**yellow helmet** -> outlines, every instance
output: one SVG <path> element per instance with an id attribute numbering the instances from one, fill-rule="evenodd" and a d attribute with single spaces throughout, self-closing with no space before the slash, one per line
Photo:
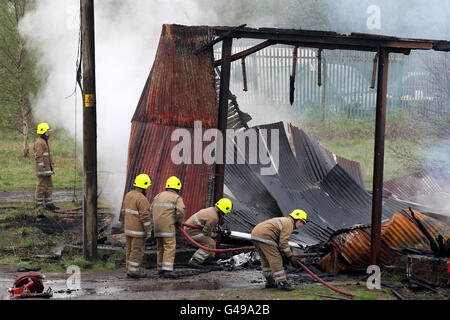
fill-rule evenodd
<path id="1" fill-rule="evenodd" d="M 178 177 L 172 176 L 171 177 L 167 179 L 166 184 L 166 189 L 171 189 L 180 190 L 182 186 L 181 181 L 177 178 Z"/>
<path id="2" fill-rule="evenodd" d="M 139 174 L 135 179 L 133 186 L 141 188 L 146 190 L 151 184 L 151 180 L 147 174 Z"/>
<path id="3" fill-rule="evenodd" d="M 226 198 L 222 198 L 218 200 L 215 205 L 219 210 L 225 214 L 230 212 L 232 209 L 232 202 L 230 199 Z"/>
<path id="4" fill-rule="evenodd" d="M 307 214 L 306 212 L 302 210 L 296 209 L 291 212 L 290 215 L 294 220 L 301 220 L 305 225 L 307 222 Z"/>
<path id="5" fill-rule="evenodd" d="M 48 131 L 51 131 L 50 127 L 48 123 L 40 123 L 39 125 L 38 123 L 37 130 L 37 134 L 43 134 Z"/>

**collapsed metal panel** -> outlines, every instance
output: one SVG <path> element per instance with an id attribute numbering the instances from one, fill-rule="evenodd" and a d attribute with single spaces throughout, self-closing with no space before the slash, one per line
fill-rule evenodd
<path id="1" fill-rule="evenodd" d="M 283 123 L 279 122 L 256 127 L 251 129 L 257 131 L 263 129 L 267 129 L 267 136 L 263 143 L 258 143 L 258 148 L 262 148 L 262 152 L 272 156 L 271 139 L 272 130 L 278 130 L 279 140 L 279 156 L 278 171 L 272 175 L 261 175 L 262 164 L 249 162 L 248 148 L 244 150 L 239 149 L 241 161 L 245 159 L 244 163 L 236 163 L 237 156 L 235 152 L 235 163 L 227 164 L 225 175 L 225 183 L 239 202 L 247 209 L 238 213 L 240 219 L 251 221 L 247 216 L 252 212 L 264 213 L 267 217 L 286 216 L 293 210 L 299 208 L 306 211 L 311 222 L 298 230 L 296 234 L 292 236 L 291 241 L 298 241 L 304 245 L 312 245 L 328 241 L 331 235 L 337 230 L 351 227 L 356 224 L 369 225 L 371 220 L 371 195 L 337 163 L 330 167 L 331 162 L 326 152 L 312 139 L 303 134 L 306 138 L 301 140 L 297 139 L 302 133 L 291 126 L 290 127 L 296 136 L 293 149 L 290 147 Z M 393 199 L 385 199 L 383 210 L 383 218 L 388 219 L 396 212 L 402 209 L 408 209 L 405 205 Z M 244 147 L 236 144 L 237 137 L 235 141 L 228 141 L 227 152 Z M 226 218 L 226 222 L 231 229 L 239 228 L 238 221 Z M 247 131 L 240 131 L 236 136 L 245 136 Z M 240 231 L 251 232 L 251 228 Z M 304 144 L 300 150 L 300 141 Z"/>
<path id="2" fill-rule="evenodd" d="M 307 133 L 295 126 L 289 124 L 288 129 L 289 129 L 292 146 L 296 156 L 297 161 L 300 167 L 311 180 L 317 182 L 323 179 L 328 172 L 337 164 L 339 164 L 360 186 L 364 188 L 364 184 L 360 167 L 359 162 L 358 162 L 336 155 L 327 149 L 321 146 L 314 138 L 310 137 Z"/>
<path id="3" fill-rule="evenodd" d="M 368 265 L 370 253 L 370 227 L 365 227 L 352 230 L 342 230 L 338 232 L 331 238 L 330 243 L 333 249 L 321 259 L 321 268 L 330 273 L 337 273 L 341 271 L 352 270 L 365 269 Z M 407 212 L 397 212 L 387 221 L 382 224 L 381 235 L 380 259 L 379 264 L 381 266 L 390 262 L 396 257 L 402 255 L 402 248 L 407 248 L 432 253 L 432 249 L 430 242 L 417 223 Z M 436 240 L 440 234 L 444 239 L 444 244 L 450 237 L 450 224 L 442 222 L 422 214 L 413 210 L 415 216 L 420 223 L 424 225 L 427 232 Z"/>
<path id="4" fill-rule="evenodd" d="M 445 166 L 447 167 L 437 168 L 425 169 L 415 173 L 392 179 L 388 181 L 384 182 L 384 188 L 400 199 L 407 200 L 413 199 L 420 195 L 432 195 L 438 193 L 442 193 L 450 195 L 450 166 Z"/>

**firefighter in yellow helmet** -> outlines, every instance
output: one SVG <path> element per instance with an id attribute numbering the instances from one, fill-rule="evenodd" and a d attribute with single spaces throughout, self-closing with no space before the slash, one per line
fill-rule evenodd
<path id="1" fill-rule="evenodd" d="M 209 207 L 201 210 L 189 217 L 185 224 L 200 227 L 200 228 L 185 226 L 184 229 L 189 236 L 197 242 L 202 245 L 209 248 L 215 249 L 216 245 L 216 240 L 220 218 L 232 210 L 232 201 L 227 198 L 221 198 L 216 202 L 214 207 Z M 189 261 L 188 265 L 195 268 L 203 268 L 206 259 L 210 258 L 214 258 L 215 254 L 214 252 L 209 251 L 199 248 L 193 255 Z"/>
<path id="2" fill-rule="evenodd" d="M 151 184 L 151 180 L 147 174 L 141 174 L 136 177 L 133 185 L 134 189 L 128 192 L 125 196 L 122 208 L 122 213 L 124 216 L 124 232 L 126 236 L 126 254 L 127 276 L 133 278 L 143 278 L 147 276 L 142 270 L 142 263 L 144 252 L 146 239 L 150 236 L 152 228 L 151 220 L 152 220 L 150 204 L 145 195 L 147 189 Z"/>
<path id="3" fill-rule="evenodd" d="M 153 217 L 154 227 L 154 234 L 157 244 L 157 269 L 159 274 L 163 277 L 171 277 L 174 265 L 176 245 L 176 234 L 175 225 L 181 225 L 184 220 L 185 205 L 181 196 L 179 193 L 182 186 L 181 182 L 177 177 L 173 176 L 167 179 L 165 187 L 166 190 L 156 195 L 153 200 L 151 205 L 151 209 Z"/>
<path id="4" fill-rule="evenodd" d="M 307 212 L 297 209 L 292 211 L 288 217 L 282 217 L 270 219 L 262 222 L 255 226 L 251 233 L 251 238 L 260 257 L 261 266 L 263 274 L 266 280 L 265 288 L 278 288 L 284 290 L 293 290 L 293 287 L 288 283 L 284 269 L 281 253 L 283 253 L 290 261 L 292 265 L 297 266 L 297 259 L 293 254 L 289 246 L 288 242 L 293 230 L 307 223 Z"/>
<path id="5" fill-rule="evenodd" d="M 38 136 L 33 148 L 34 152 L 36 171 L 37 179 L 37 183 L 35 191 L 35 207 L 53 211 L 59 208 L 53 204 L 52 194 L 53 192 L 53 188 L 52 175 L 54 175 L 54 166 L 53 157 L 49 142 L 50 131 L 52 131 L 48 123 L 40 123 L 37 127 L 37 132 Z M 42 217 L 42 214 L 38 215 Z"/>

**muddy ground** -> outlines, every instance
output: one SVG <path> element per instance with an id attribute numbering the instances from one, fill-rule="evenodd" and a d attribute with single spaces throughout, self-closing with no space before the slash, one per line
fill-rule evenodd
<path id="1" fill-rule="evenodd" d="M 49 286 L 53 292 L 53 299 L 98 300 L 107 300 L 111 299 L 124 300 L 236 300 L 296 299 L 311 293 L 310 299 L 320 299 L 321 297 L 311 291 L 316 290 L 318 294 L 322 293 L 344 299 L 345 296 L 337 294 L 323 287 L 317 290 L 319 285 L 309 279 L 305 279 L 306 275 L 290 275 L 290 281 L 297 289 L 292 292 L 286 292 L 275 289 L 264 289 L 264 280 L 260 271 L 252 269 L 245 269 L 233 271 L 220 271 L 200 272 L 193 269 L 180 267 L 174 272 L 185 276 L 174 279 L 159 278 L 155 269 L 147 269 L 148 278 L 142 279 L 130 279 L 126 277 L 124 270 L 92 272 L 82 272 L 80 279 L 80 285 L 81 289 L 72 291 L 66 289 L 75 287 L 70 274 L 51 272 L 42 273 L 46 276 L 44 283 L 45 291 Z M 7 299 L 6 289 L 11 286 L 16 277 L 20 274 L 15 267 L 0 265 L 0 291 L 3 295 L 2 299 Z M 347 278 L 342 281 L 336 280 L 329 283 L 347 288 L 351 292 L 364 284 Z M 384 295 L 383 299 L 390 299 L 389 293 Z"/>
<path id="2" fill-rule="evenodd" d="M 2 202 L 25 203 L 34 202 L 34 190 L 18 190 L 16 191 L 0 191 L 0 205 Z M 82 198 L 82 190 L 64 189 L 58 189 L 53 191 L 53 200 L 56 202 L 79 200 L 83 199 Z"/>

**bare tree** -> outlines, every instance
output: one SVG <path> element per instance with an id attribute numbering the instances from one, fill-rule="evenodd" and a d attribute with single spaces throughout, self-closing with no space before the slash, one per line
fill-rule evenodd
<path id="1" fill-rule="evenodd" d="M 5 128 L 21 132 L 23 136 L 23 157 L 29 156 L 29 146 L 28 141 L 30 121 L 31 105 L 26 97 L 37 87 L 37 82 L 33 73 L 34 69 L 33 57 L 25 50 L 24 42 L 19 31 L 19 22 L 30 4 L 30 0 L 4 0 L 0 2 L 0 87 L 1 93 L 0 100 L 2 112 L 2 119 L 0 125 Z"/>

